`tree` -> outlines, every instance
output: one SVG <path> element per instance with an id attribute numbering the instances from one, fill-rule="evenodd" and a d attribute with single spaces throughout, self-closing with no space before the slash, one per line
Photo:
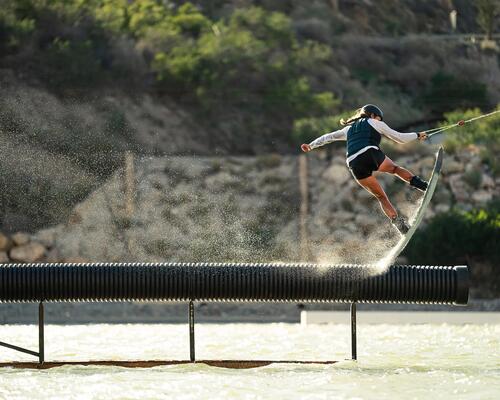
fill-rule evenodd
<path id="1" fill-rule="evenodd" d="M 499 4 L 497 0 L 476 0 L 475 3 L 477 10 L 478 10 L 477 21 L 481 28 L 485 31 L 487 40 L 492 40 L 492 36 L 496 21 L 496 17 L 500 15 L 500 8 Z"/>

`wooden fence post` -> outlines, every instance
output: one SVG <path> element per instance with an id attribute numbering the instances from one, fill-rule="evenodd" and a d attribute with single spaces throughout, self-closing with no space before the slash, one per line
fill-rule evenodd
<path id="1" fill-rule="evenodd" d="M 132 218 L 134 211 L 135 185 L 134 154 L 130 151 L 125 151 L 125 165 L 124 184 L 125 188 L 124 192 L 125 198 L 124 204 L 125 214 L 127 218 Z"/>

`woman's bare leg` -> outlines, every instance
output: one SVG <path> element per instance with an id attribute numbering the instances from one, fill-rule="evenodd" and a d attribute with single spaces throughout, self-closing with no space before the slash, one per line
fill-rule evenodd
<path id="1" fill-rule="evenodd" d="M 395 164 L 390 158 L 386 156 L 385 159 L 379 167 L 378 171 L 392 174 L 397 176 L 401 179 L 409 183 L 414 175 L 409 171 Z"/>
<path id="2" fill-rule="evenodd" d="M 380 184 L 374 176 L 369 176 L 369 177 L 357 180 L 358 183 L 371 194 L 376 197 L 379 202 L 382 209 L 388 218 L 392 220 L 397 217 L 397 211 L 391 203 L 383 189 Z"/>
<path id="3" fill-rule="evenodd" d="M 409 171 L 395 164 L 390 158 L 386 156 L 384 160 L 380 166 L 379 165 L 378 171 L 383 172 L 390 173 L 397 176 L 417 189 L 424 192 L 427 190 L 428 184 L 426 181 L 424 181 L 419 177 L 413 174 Z"/>

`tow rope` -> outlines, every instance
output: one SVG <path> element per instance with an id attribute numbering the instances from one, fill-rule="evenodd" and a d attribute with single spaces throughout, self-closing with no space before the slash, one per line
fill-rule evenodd
<path id="1" fill-rule="evenodd" d="M 424 131 L 428 136 L 429 137 L 430 137 L 436 134 L 458 126 L 462 126 L 468 123 L 484 118 L 488 117 L 495 114 L 500 113 L 500 109 L 495 111 L 472 118 L 468 120 L 461 120 L 456 123 L 445 126 L 432 129 Z"/>

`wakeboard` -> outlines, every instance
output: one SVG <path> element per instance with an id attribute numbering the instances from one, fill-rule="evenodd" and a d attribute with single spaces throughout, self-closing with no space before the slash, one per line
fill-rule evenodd
<path id="1" fill-rule="evenodd" d="M 443 149 L 441 146 L 436 154 L 435 163 L 428 183 L 428 187 L 424 195 L 420 206 L 408 231 L 400 240 L 391 252 L 394 259 L 402 252 L 411 239 L 423 219 L 425 212 L 433 196 L 441 171 L 443 159 Z"/>

